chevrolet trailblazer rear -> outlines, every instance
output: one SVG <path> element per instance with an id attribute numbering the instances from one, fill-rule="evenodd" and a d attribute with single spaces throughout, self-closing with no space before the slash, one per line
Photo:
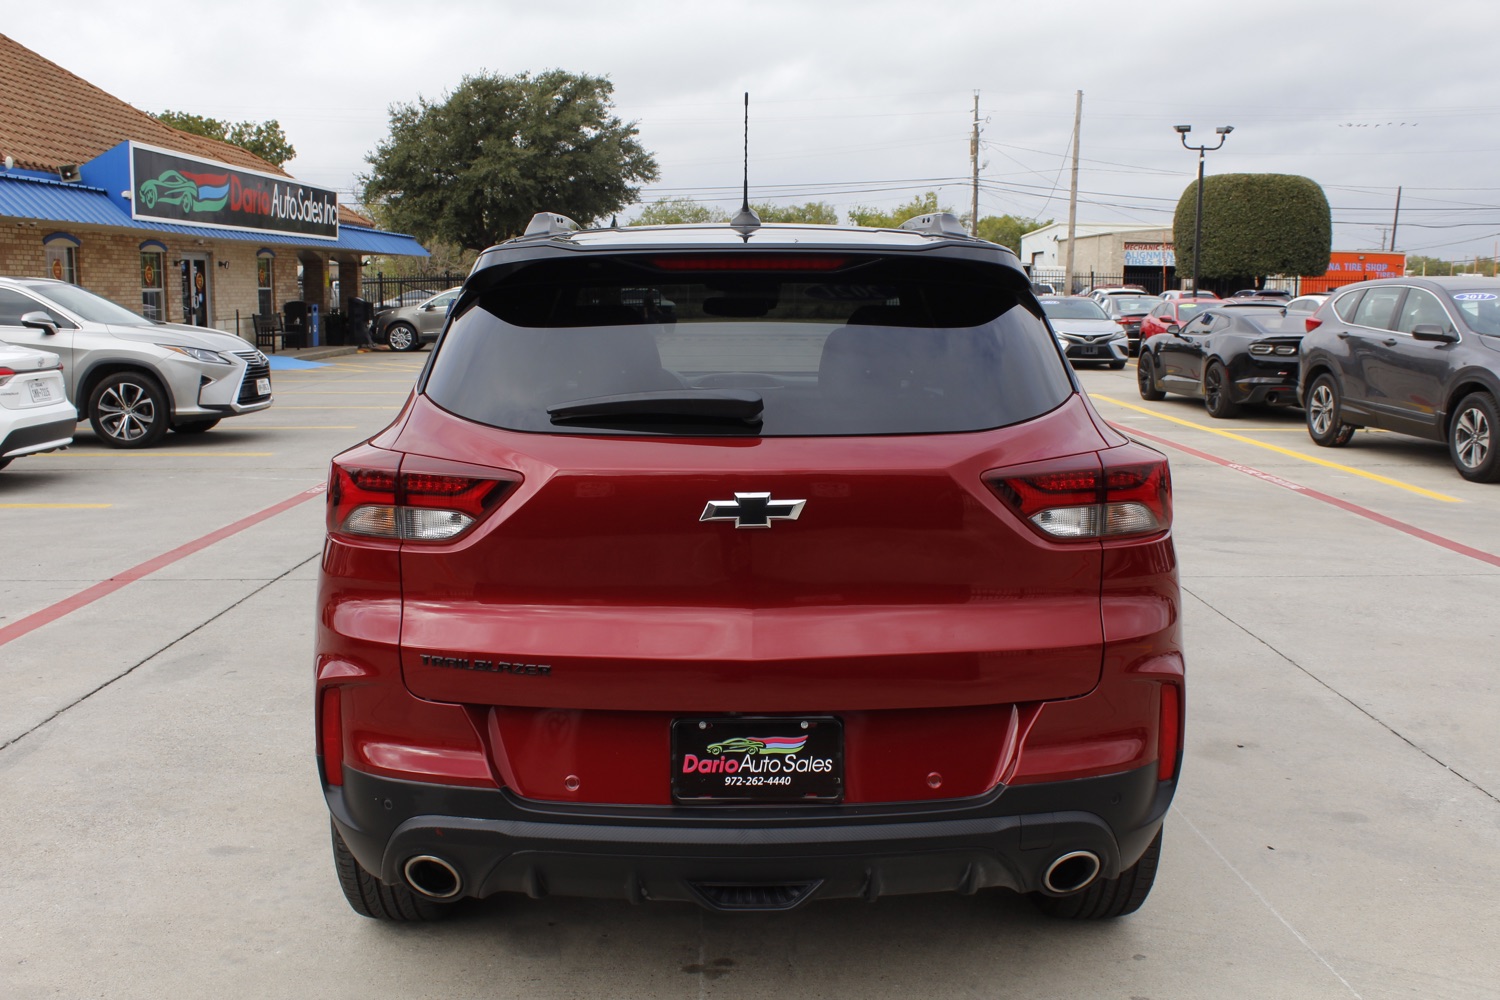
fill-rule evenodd
<path id="1" fill-rule="evenodd" d="M 580 232 L 560 216 L 539 215 L 526 236 L 487 250 L 468 279 L 414 393 L 393 425 L 332 463 L 316 651 L 319 759 L 341 885 L 355 911 L 386 920 L 433 919 L 456 900 L 504 892 L 692 902 L 717 910 L 788 910 L 812 899 L 997 888 L 1027 893 L 1055 916 L 1110 917 L 1134 911 L 1150 891 L 1181 754 L 1183 669 L 1167 460 L 1105 425 L 1072 378 L 1013 253 L 963 235 L 952 216 L 924 216 L 897 230 L 771 225 L 650 227 Z"/>

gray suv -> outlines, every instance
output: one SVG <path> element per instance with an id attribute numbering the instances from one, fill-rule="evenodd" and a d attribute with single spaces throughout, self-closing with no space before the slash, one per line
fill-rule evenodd
<path id="1" fill-rule="evenodd" d="M 0 341 L 48 351 L 61 356 L 69 396 L 105 446 L 141 449 L 158 443 L 166 432 L 199 433 L 214 427 L 222 418 L 268 408 L 273 400 L 267 357 L 241 338 L 218 330 L 149 321 L 126 308 L 75 285 L 50 279 L 0 277 Z"/>

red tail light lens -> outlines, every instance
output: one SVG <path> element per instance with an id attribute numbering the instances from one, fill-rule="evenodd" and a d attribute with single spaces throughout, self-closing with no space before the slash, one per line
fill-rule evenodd
<path id="1" fill-rule="evenodd" d="M 335 686 L 322 689 L 319 713 L 319 728 L 318 741 L 325 781 L 331 785 L 341 785 L 343 756 L 341 705 L 341 689 Z"/>
<path id="2" fill-rule="evenodd" d="M 1160 689 L 1160 714 L 1158 736 L 1158 780 L 1168 780 L 1175 776 L 1181 741 L 1181 694 L 1178 685 L 1165 682 Z"/>
<path id="3" fill-rule="evenodd" d="M 327 525 L 330 533 L 361 537 L 420 542 L 445 542 L 461 536 L 490 511 L 521 478 L 516 474 L 490 469 L 480 469 L 458 464 L 365 448 L 334 459 L 330 481 Z"/>
<path id="4" fill-rule="evenodd" d="M 1171 524 L 1170 474 L 1165 456 L 1143 446 L 1132 444 L 1090 456 L 1043 463 L 987 474 L 986 481 L 1007 504 L 1041 534 L 1053 540 L 1079 541 L 1146 536 L 1165 532 Z M 1099 464 L 1082 464 L 1092 458 Z"/>
<path id="5" fill-rule="evenodd" d="M 1304 319 L 1305 328 L 1307 332 L 1311 332 L 1321 325 L 1323 321 L 1315 316 L 1309 316 Z"/>

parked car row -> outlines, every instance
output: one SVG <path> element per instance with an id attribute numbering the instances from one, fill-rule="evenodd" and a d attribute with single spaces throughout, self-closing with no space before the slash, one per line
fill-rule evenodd
<path id="1" fill-rule="evenodd" d="M 149 321 L 127 308 L 70 283 L 42 278 L 0 278 L 0 345 L 24 350 L 0 365 L 0 404 L 6 415 L 0 431 L 0 465 L 20 455 L 62 447 L 71 441 L 73 423 L 86 418 L 102 445 L 118 448 L 141 448 L 156 445 L 169 430 L 186 435 L 208 431 L 224 418 L 269 408 L 273 400 L 268 358 L 240 337 L 217 330 Z M 62 404 L 73 412 L 67 435 L 57 434 L 51 420 L 60 419 L 50 387 L 44 391 L 33 371 L 49 369 L 61 385 Z M 27 354 L 51 359 L 43 364 Z"/>
<path id="2" fill-rule="evenodd" d="M 1311 440 L 1324 447 L 1345 446 L 1360 427 L 1375 428 L 1446 443 L 1456 470 L 1475 482 L 1500 482 L 1500 279 L 1460 276 L 1437 278 L 1404 277 L 1351 284 L 1331 294 L 1305 296 L 1285 303 L 1250 296 L 1201 304 L 1184 320 L 1184 301 L 1173 314 L 1159 306 L 1148 319 L 1163 323 L 1161 333 L 1149 328 L 1137 365 L 1139 394 L 1146 400 L 1161 400 L 1168 392 L 1202 398 L 1211 417 L 1232 417 L 1249 404 L 1302 406 Z"/>

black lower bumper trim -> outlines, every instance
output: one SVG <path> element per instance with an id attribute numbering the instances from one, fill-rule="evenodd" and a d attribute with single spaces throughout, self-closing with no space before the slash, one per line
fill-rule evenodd
<path id="1" fill-rule="evenodd" d="M 72 437 L 77 424 L 77 419 L 65 419 L 18 428 L 0 439 L 0 457 L 17 456 L 33 452 L 38 446 L 56 442 L 65 442 Z"/>
<path id="2" fill-rule="evenodd" d="M 1140 857 L 1159 829 L 1176 783 L 1158 782 L 1155 765 L 1117 775 L 1007 788 L 974 799 L 916 804 L 783 807 L 620 807 L 557 805 L 521 799 L 506 791 L 440 786 L 382 778 L 346 769 L 343 786 L 325 786 L 325 795 L 339 831 L 361 865 L 388 883 L 399 882 L 405 862 L 420 855 L 440 858 L 458 872 L 462 896 L 482 897 L 500 892 L 624 899 L 690 901 L 719 910 L 788 909 L 814 898 L 866 898 L 924 892 L 972 892 L 991 887 L 1040 892 L 1046 868 L 1064 854 L 1085 850 L 1099 857 L 1102 877 L 1114 877 Z"/>

